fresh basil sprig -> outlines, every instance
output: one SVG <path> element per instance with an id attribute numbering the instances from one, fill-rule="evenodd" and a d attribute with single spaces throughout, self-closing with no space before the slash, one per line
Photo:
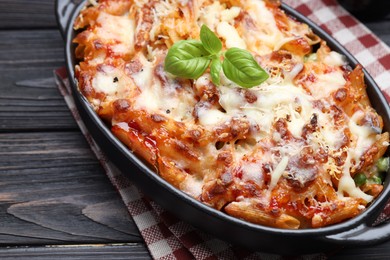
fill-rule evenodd
<path id="1" fill-rule="evenodd" d="M 248 51 L 237 48 L 229 48 L 226 52 L 222 53 L 222 42 L 206 25 L 202 25 L 200 33 L 200 41 L 196 40 L 183 40 L 176 43 L 170 48 L 165 59 L 164 69 L 168 72 L 179 77 L 191 79 L 198 79 L 206 70 L 210 65 L 210 72 L 213 84 L 220 85 L 220 73 L 222 69 L 226 77 L 240 86 L 246 88 L 250 88 L 258 85 L 264 81 L 269 77 L 267 73 L 259 65 Z M 220 59 L 224 57 L 222 61 Z"/>

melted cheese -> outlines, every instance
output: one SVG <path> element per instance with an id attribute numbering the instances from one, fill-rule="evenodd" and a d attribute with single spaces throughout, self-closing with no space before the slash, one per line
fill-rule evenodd
<path id="1" fill-rule="evenodd" d="M 199 18 L 201 22 L 216 32 L 219 36 L 225 40 L 225 44 L 227 48 L 236 47 L 246 49 L 246 45 L 244 40 L 241 37 L 234 26 L 234 19 L 240 14 L 241 8 L 234 6 L 229 9 L 217 1 L 212 4 L 207 6 L 200 11 L 201 14 Z"/>
<path id="2" fill-rule="evenodd" d="M 101 25 L 101 27 L 97 27 L 96 32 L 97 37 L 101 40 L 107 43 L 112 43 L 112 51 L 118 54 L 128 53 L 132 53 L 134 50 L 134 41 L 135 21 L 128 16 L 116 16 L 101 12 L 96 22 Z"/>
<path id="3" fill-rule="evenodd" d="M 365 193 L 357 187 L 353 179 L 350 174 L 351 162 L 351 157 L 350 152 L 343 167 L 343 174 L 339 181 L 338 188 L 338 194 L 340 198 L 344 197 L 345 193 L 352 197 L 365 199 L 364 200 L 367 202 L 371 202 L 373 200 L 373 196 L 369 195 Z"/>
<path id="4" fill-rule="evenodd" d="M 344 192 L 348 193 L 349 196 L 356 198 L 361 198 L 365 200 L 366 202 L 370 202 L 373 200 L 373 196 L 369 195 L 365 193 L 357 187 L 354 181 L 350 175 L 345 174 L 340 178 L 338 188 L 339 195 L 343 197 Z"/>
<path id="5" fill-rule="evenodd" d="M 229 9 L 226 9 L 221 12 L 221 21 L 225 21 L 231 23 L 232 23 L 235 18 L 240 14 L 241 8 L 239 7 L 234 6 Z"/>
<path id="6" fill-rule="evenodd" d="M 362 111 L 358 111 L 353 114 L 353 115 L 350 121 L 349 122 L 349 129 L 350 129 L 352 133 L 357 139 L 356 145 L 353 151 L 353 155 L 354 159 L 359 159 L 362 154 L 375 142 L 375 129 L 371 127 L 365 125 L 359 126 L 356 121 L 360 119 L 365 115 Z"/>
<path id="7" fill-rule="evenodd" d="M 190 176 L 187 176 L 183 183 L 182 183 L 180 188 L 185 192 L 193 197 L 197 198 L 198 197 L 200 196 L 202 192 L 203 182 L 201 179 L 197 179 L 196 177 L 192 176 L 188 175 Z"/>
<path id="8" fill-rule="evenodd" d="M 192 90 L 188 89 L 186 90 L 180 89 L 174 79 L 166 76 L 167 83 L 161 82 L 155 72 L 155 68 L 157 60 L 148 61 L 144 55 L 139 55 L 138 58 L 142 64 L 142 68 L 139 72 L 132 74 L 133 81 L 141 91 L 141 93 L 135 100 L 135 108 L 145 110 L 151 113 L 160 112 L 166 114 L 169 110 L 169 115 L 176 120 L 182 121 L 191 117 L 192 110 L 195 104 Z"/>
<path id="9" fill-rule="evenodd" d="M 284 44 L 294 39 L 307 37 L 310 32 L 306 27 L 294 23 L 292 31 L 281 31 L 272 11 L 268 9 L 264 1 L 252 0 L 238 2 L 240 6 L 227 7 L 225 1 L 202 1 L 171 0 L 155 2 L 150 11 L 149 24 L 132 18 L 130 12 L 120 16 L 99 12 L 93 32 L 86 41 L 103 44 L 108 52 L 98 52 L 91 58 L 86 58 L 95 73 L 91 83 L 95 92 L 105 94 L 92 97 L 92 102 L 97 110 L 118 98 L 131 99 L 131 109 L 144 111 L 148 115 L 160 115 L 170 124 L 156 120 L 167 134 L 160 145 L 164 154 L 156 154 L 171 159 L 183 174 L 179 188 L 197 199 L 207 192 L 205 183 L 226 172 L 233 176 L 219 179 L 224 185 L 216 187 L 216 192 L 226 188 L 233 182 L 246 190 L 256 185 L 263 189 L 256 192 L 256 198 L 246 197 L 252 195 L 241 195 L 235 200 L 250 206 L 253 200 L 267 207 L 271 202 L 274 189 L 287 185 L 304 187 L 320 173 L 323 181 L 332 186 L 333 177 L 338 179 L 338 186 L 333 191 L 341 201 L 347 196 L 370 202 L 374 198 L 355 186 L 350 170 L 356 169 L 365 153 L 376 141 L 378 130 L 362 123 L 367 111 L 360 106 L 350 118 L 341 110 L 342 123 L 338 122 L 337 116 L 331 108 L 337 106 L 332 95 L 340 88 L 346 86 L 345 71 L 340 67 L 345 65 L 345 57 L 335 52 L 323 53 L 322 60 L 313 59 L 304 64 L 304 58 L 292 53 L 280 62 L 272 59 L 271 52 L 285 54 L 286 50 L 277 52 Z M 213 86 L 208 69 L 198 80 L 182 80 L 164 72 L 162 68 L 167 49 L 175 41 L 199 36 L 193 29 L 201 26 L 205 23 L 223 41 L 224 48 L 239 47 L 255 54 L 256 60 L 266 65 L 266 70 L 277 71 L 265 82 L 248 90 L 241 88 L 221 74 L 221 86 Z M 151 42 L 142 51 L 133 49 L 139 27 L 149 28 L 144 37 Z M 121 64 L 128 64 L 130 60 L 136 62 L 134 70 L 122 70 L 111 65 L 115 59 L 122 59 Z M 112 123 L 124 131 L 129 131 L 129 124 L 120 119 L 117 123 L 114 118 Z M 136 1 L 132 8 L 142 9 L 147 2 Z M 314 157 L 320 152 L 325 154 L 327 161 L 322 162 Z M 315 195 L 299 191 L 294 193 L 298 198 L 303 194 L 314 199 Z M 344 162 L 335 164 L 338 157 L 346 158 Z M 317 202 L 316 206 L 332 204 L 327 202 Z M 152 139 L 155 130 L 148 129 Z M 179 125 L 185 129 L 175 129 Z M 318 66 L 309 66 L 321 62 Z"/>
<path id="10" fill-rule="evenodd" d="M 261 167 L 262 166 L 257 163 L 243 163 L 242 168 L 241 166 L 242 174 L 242 179 L 244 182 L 248 181 L 252 181 L 260 186 L 262 186 L 262 185 L 264 181 L 263 175 Z"/>
<path id="11" fill-rule="evenodd" d="M 219 86 L 220 94 L 219 102 L 224 111 L 211 107 L 206 106 L 197 108 L 197 116 L 200 124 L 207 128 L 224 124 L 239 113 L 249 120 L 252 130 L 259 126 L 260 131 L 252 133 L 259 141 L 271 135 L 271 139 L 277 142 L 282 141 L 280 135 L 272 129 L 274 122 L 279 119 L 288 119 L 288 129 L 294 137 L 298 139 L 302 138 L 302 130 L 310 121 L 313 114 L 318 115 L 318 124 L 322 126 L 321 130 L 311 137 L 309 145 L 316 149 L 323 147 L 331 148 L 337 150 L 343 136 L 341 131 L 332 125 L 330 115 L 324 113 L 313 107 L 313 100 L 327 97 L 333 92 L 346 83 L 340 71 L 317 75 L 317 79 L 310 87 L 314 95 L 309 95 L 302 89 L 294 85 L 291 80 L 295 75 L 288 76 L 283 80 L 279 80 L 270 85 L 265 84 L 251 91 L 256 97 L 257 101 L 249 105 L 245 99 L 229 80 L 223 77 L 221 81 L 223 85 Z M 136 107 L 151 112 L 171 110 L 174 120 L 191 119 L 191 109 L 195 103 L 190 94 L 186 99 L 184 91 L 179 96 L 171 86 L 175 84 L 172 78 L 171 83 L 164 87 L 154 73 L 155 60 L 150 62 L 143 56 L 139 56 L 144 68 L 139 72 L 135 73 L 131 76 L 142 93 L 136 98 Z M 270 190 L 274 188 L 283 174 L 291 157 L 297 155 L 301 149 L 299 143 L 291 143 L 270 151 L 282 153 L 283 157 L 280 161 L 274 160 L 271 182 L 269 186 Z M 218 23 L 217 31 L 220 36 L 226 39 L 227 47 L 237 47 L 246 48 L 245 43 L 234 27 L 225 21 L 220 22 L 221 17 L 215 14 L 207 16 L 209 24 Z M 352 133 L 358 137 L 356 148 L 351 156 L 358 159 L 363 153 L 374 141 L 367 137 L 373 132 L 365 126 L 359 126 L 354 122 L 356 114 L 349 123 Z M 100 73 L 96 77 L 95 88 L 109 94 L 116 91 L 116 84 L 111 84 L 112 76 Z M 352 196 L 357 196 L 368 199 L 358 188 L 351 190 L 351 180 L 345 175 L 339 189 L 339 194 L 345 191 Z M 248 164 L 242 167 L 244 181 L 252 180 L 258 183 L 263 180 L 256 174 L 255 165 Z M 192 184 L 199 188 L 194 182 L 189 179 L 184 186 L 187 193 L 194 195 L 200 193 L 198 188 L 189 188 Z M 200 86 L 210 84 L 210 75 L 206 74 L 195 81 Z M 340 57 L 335 54 L 330 54 L 329 59 L 338 64 Z M 234 18 L 237 11 L 233 9 L 221 19 L 227 19 L 228 14 Z M 221 8 L 217 3 L 209 7 L 215 11 Z M 298 64 L 296 71 L 291 73 L 297 74 L 303 67 Z M 243 152 L 238 158 L 244 156 Z M 178 113 L 174 111 L 185 111 Z"/>
<path id="12" fill-rule="evenodd" d="M 241 8 L 236 6 L 234 6 L 230 8 L 226 8 L 226 6 L 222 4 L 218 1 L 214 1 L 211 5 L 207 5 L 203 8 L 201 8 L 200 12 L 200 16 L 199 18 L 201 22 L 209 27 L 215 29 L 218 24 L 222 21 L 223 21 L 227 22 L 231 24 L 233 23 L 235 18 L 240 14 Z"/>
<path id="13" fill-rule="evenodd" d="M 247 11 L 250 17 L 254 22 L 257 28 L 247 28 L 243 33 L 243 37 L 245 38 L 245 42 L 250 45 L 251 49 L 255 50 L 258 54 L 264 54 L 270 51 L 275 50 L 277 45 L 282 42 L 284 37 L 280 31 L 277 27 L 276 22 L 272 13 L 269 9 L 266 8 L 264 1 L 246 1 L 244 4 Z M 253 31 L 254 29 L 259 31 Z"/>
<path id="14" fill-rule="evenodd" d="M 205 126 L 222 124 L 228 120 L 229 118 L 226 114 L 218 110 L 210 110 L 206 108 L 200 108 L 198 111 L 198 115 L 199 121 L 201 124 Z"/>
<path id="15" fill-rule="evenodd" d="M 325 64 L 332 66 L 341 66 L 346 65 L 346 61 L 344 56 L 334 51 L 331 51 L 324 59 Z"/>
<path id="16" fill-rule="evenodd" d="M 105 72 L 100 72 L 98 73 L 97 73 L 92 83 L 95 90 L 99 92 L 101 92 L 108 95 L 113 94 L 116 92 L 118 84 L 113 82 L 114 77 L 112 75 L 104 73 Z"/>
<path id="17" fill-rule="evenodd" d="M 286 156 L 281 159 L 281 160 L 277 165 L 275 169 L 272 171 L 271 176 L 271 181 L 269 186 L 269 190 L 272 191 L 275 186 L 284 172 L 287 166 L 289 160 L 287 156 Z"/>
<path id="18" fill-rule="evenodd" d="M 224 9 L 224 8 L 219 1 L 215 1 L 210 5 L 206 6 L 200 10 L 200 16 L 199 18 L 202 24 L 204 24 L 214 31 L 220 21 L 220 15 Z"/>
<path id="19" fill-rule="evenodd" d="M 317 79 L 314 83 L 310 85 L 310 90 L 314 98 L 319 99 L 324 99 L 329 97 L 334 92 L 345 85 L 346 81 L 341 70 L 337 71 L 331 72 L 330 73 L 320 74 L 317 75 Z"/>
<path id="20" fill-rule="evenodd" d="M 227 22 L 223 21 L 218 24 L 217 28 L 217 32 L 219 36 L 225 39 L 225 43 L 227 48 L 238 47 L 236 48 L 246 49 L 246 44 L 243 39 L 242 40 L 240 36 L 235 28 Z"/>
<path id="21" fill-rule="evenodd" d="M 309 146 L 316 150 L 321 147 L 326 150 L 330 149 L 331 154 L 338 152 L 344 137 L 343 128 L 334 127 L 333 117 L 331 113 L 325 113 L 313 106 L 314 97 L 305 93 L 306 92 L 294 85 L 287 79 L 276 84 L 262 86 L 251 91 L 257 98 L 256 102 L 248 104 L 241 94 L 234 88 L 226 86 L 220 86 L 220 104 L 226 112 L 222 112 L 216 108 L 203 107 L 198 111 L 199 122 L 205 126 L 220 125 L 227 121 L 235 115 L 240 114 L 247 118 L 252 125 L 260 126 L 260 131 L 257 135 L 257 141 L 271 135 L 271 139 L 277 142 L 281 141 L 280 134 L 272 131 L 274 122 L 280 118 L 288 118 L 288 129 L 294 137 L 298 139 L 302 138 L 302 132 L 305 125 L 309 124 L 314 113 L 317 117 L 317 122 L 319 129 L 307 140 Z M 361 155 L 375 142 L 374 130 L 367 126 L 358 126 L 356 121 L 362 117 L 361 112 L 357 112 L 351 119 L 348 124 L 353 135 L 357 137 L 356 146 L 348 152 L 354 159 L 358 165 Z M 288 158 L 298 155 L 302 148 L 300 143 L 291 142 L 281 147 L 275 147 L 270 151 L 284 155 L 280 162 L 274 161 L 274 169 L 270 186 L 271 191 L 276 186 L 288 163 Z M 339 71 L 319 76 L 315 86 L 319 91 L 315 97 L 321 96 L 326 97 L 345 82 Z M 353 197 L 363 198 L 367 201 L 371 201 L 372 197 L 364 193 L 358 188 L 350 184 L 354 181 L 350 175 L 350 167 L 345 166 L 343 178 L 339 190 L 339 194 L 346 192 Z M 245 180 L 253 179 L 253 169 L 251 165 L 243 167 Z M 198 81 L 205 84 L 209 77 L 203 77 Z"/>
<path id="22" fill-rule="evenodd" d="M 289 129 L 295 137 L 300 138 L 302 133 L 303 126 L 308 123 L 313 113 L 318 111 L 313 109 L 312 104 L 312 97 L 304 93 L 304 91 L 288 83 L 282 82 L 281 83 L 262 87 L 252 92 L 258 100 L 252 104 L 248 104 L 238 91 L 229 87 L 221 86 L 220 88 L 221 92 L 220 103 L 226 112 L 225 115 L 229 115 L 231 117 L 235 114 L 239 113 L 242 114 L 251 121 L 253 125 L 257 125 L 261 127 L 261 131 L 268 133 L 271 133 L 271 129 L 273 124 L 276 119 L 290 117 L 290 122 L 287 124 Z M 300 110 L 300 114 L 296 111 L 299 106 Z M 218 119 L 215 123 L 219 123 Z"/>

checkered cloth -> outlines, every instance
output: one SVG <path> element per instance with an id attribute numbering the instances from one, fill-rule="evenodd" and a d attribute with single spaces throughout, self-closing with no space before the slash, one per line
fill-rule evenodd
<path id="1" fill-rule="evenodd" d="M 200 259 L 204 260 L 219 259 L 282 259 L 281 256 L 256 252 L 252 252 L 236 247 L 205 233 L 178 219 L 147 198 L 108 160 L 89 134 L 79 116 L 72 97 L 64 68 L 56 71 L 59 88 L 82 131 L 89 143 L 93 151 L 101 162 L 109 178 L 120 194 L 140 232 L 151 254 L 154 259 Z M 379 39 L 363 25 L 333 0 L 303 0 L 299 1 L 285 0 L 285 2 L 319 25 L 349 50 L 368 71 L 372 76 L 390 101 L 390 48 Z M 378 223 L 387 220 L 390 215 L 390 203 L 388 205 L 378 219 Z M 297 257 L 294 259 L 326 259 L 326 254 L 317 254 Z"/>

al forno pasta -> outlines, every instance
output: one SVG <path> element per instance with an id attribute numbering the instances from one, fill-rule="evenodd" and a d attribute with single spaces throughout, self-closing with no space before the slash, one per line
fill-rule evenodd
<path id="1" fill-rule="evenodd" d="M 80 61 L 76 68 L 78 87 L 102 119 L 112 126 L 112 132 L 132 150 L 155 167 L 158 174 L 179 189 L 200 201 L 225 213 L 251 222 L 274 227 L 295 229 L 327 226 L 357 216 L 382 190 L 382 175 L 387 169 L 388 159 L 383 157 L 388 145 L 389 134 L 382 132 L 383 120 L 371 106 L 365 90 L 364 76 L 361 66 L 350 68 L 342 55 L 329 49 L 325 41 L 316 36 L 307 25 L 296 21 L 281 10 L 278 1 L 247 0 L 243 1 L 161 0 L 149 1 L 101 0 L 82 11 L 73 27 L 79 31 L 73 42 L 77 44 L 76 56 Z M 164 71 L 164 63 L 168 50 L 177 42 L 190 39 L 199 40 L 201 25 L 206 25 L 222 42 L 222 53 L 229 48 L 238 48 L 248 51 L 269 76 L 263 83 L 250 88 L 243 88 L 227 78 L 221 70 L 219 84 L 213 84 L 209 68 L 197 79 L 188 79 L 175 76 Z"/>

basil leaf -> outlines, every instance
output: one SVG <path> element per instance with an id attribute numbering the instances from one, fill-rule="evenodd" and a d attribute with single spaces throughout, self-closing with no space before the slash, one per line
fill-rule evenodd
<path id="1" fill-rule="evenodd" d="M 206 50 L 211 54 L 217 54 L 221 51 L 222 47 L 222 44 L 220 40 L 215 34 L 215 33 L 210 30 L 206 25 L 202 25 L 200 32 L 200 38 L 203 45 Z"/>
<path id="2" fill-rule="evenodd" d="M 174 44 L 169 50 L 165 59 L 164 69 L 168 72 L 182 78 L 195 79 L 199 78 L 205 71 L 209 65 L 211 59 L 208 53 L 200 41 L 192 40 L 183 40 Z"/>
<path id="3" fill-rule="evenodd" d="M 214 58 L 211 63 L 210 72 L 212 80 L 213 83 L 218 86 L 219 84 L 220 86 L 220 73 L 222 68 L 222 64 L 219 58 L 218 56 L 218 58 Z"/>
<path id="4" fill-rule="evenodd" d="M 269 76 L 259 65 L 254 59 L 252 55 L 248 51 L 234 47 L 225 52 L 225 58 L 222 65 L 223 71 L 227 78 L 239 85 L 246 88 L 250 88 L 258 85 L 265 81 Z"/>

